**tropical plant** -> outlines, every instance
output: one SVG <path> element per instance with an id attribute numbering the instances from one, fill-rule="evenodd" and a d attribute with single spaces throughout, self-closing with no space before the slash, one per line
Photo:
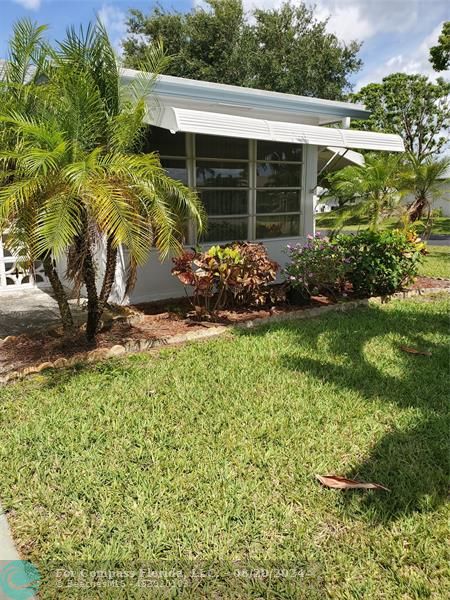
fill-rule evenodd
<path id="1" fill-rule="evenodd" d="M 287 245 L 287 253 L 289 257 L 289 262 L 284 269 L 284 273 L 289 286 L 300 293 L 300 297 L 308 299 L 314 294 L 326 294 L 337 295 L 342 291 L 345 281 L 346 260 L 341 248 L 335 241 L 316 233 L 315 237 L 309 235 L 306 244 Z"/>
<path id="2" fill-rule="evenodd" d="M 269 284 L 275 280 L 279 265 L 269 259 L 266 248 L 261 243 L 236 242 L 219 246 L 213 246 L 204 252 L 188 251 L 182 255 L 173 259 L 174 265 L 172 272 L 186 287 L 193 288 L 193 305 L 196 311 L 200 316 L 213 314 L 217 310 L 227 307 L 240 306 L 259 306 L 264 304 L 268 301 L 270 294 Z"/>
<path id="3" fill-rule="evenodd" d="M 449 181 L 450 165 L 450 158 L 443 158 L 436 160 L 430 157 L 421 163 L 412 157 L 403 174 L 403 188 L 411 190 L 414 194 L 414 199 L 408 207 L 408 216 L 410 223 L 425 218 L 426 220 L 426 231 L 430 230 L 432 223 L 432 209 L 433 201 L 443 196 L 442 189 L 442 185 Z"/>
<path id="4" fill-rule="evenodd" d="M 4 173 L 12 173 L 0 190 L 0 224 L 6 224 L 14 231 L 23 221 L 30 224 L 28 243 L 31 260 L 43 255 L 58 258 L 66 254 L 68 264 L 67 273 L 78 288 L 84 284 L 88 298 L 87 339 L 93 341 L 114 280 L 117 248 L 122 245 L 126 248 L 130 263 L 127 287 L 133 286 L 137 265 L 147 260 L 150 247 L 155 246 L 163 257 L 171 251 L 180 252 L 182 247 L 182 230 L 187 218 L 192 218 L 201 230 L 203 218 L 201 205 L 195 193 L 169 177 L 161 166 L 158 154 L 136 154 L 143 129 L 143 122 L 153 78 L 143 76 L 136 84 L 124 87 L 121 83 L 119 67 L 107 35 L 102 26 L 98 24 L 78 34 L 72 29 L 68 31 L 66 40 L 52 51 L 52 66 L 35 114 L 6 110 L 0 119 L 16 137 L 15 147 L 0 154 Z M 99 242 L 106 239 L 107 262 L 100 294 L 95 255 Z M 148 56 L 147 69 L 154 74 L 164 60 L 161 47 L 156 47 Z"/>
<path id="5" fill-rule="evenodd" d="M 2 65 L 0 76 L 0 114 L 27 114 L 29 118 L 36 114 L 42 100 L 43 84 L 48 78 L 51 50 L 43 37 L 47 26 L 38 26 L 26 18 L 15 24 L 10 42 L 7 58 Z M 73 329 L 73 321 L 67 297 L 50 253 L 36 255 L 33 236 L 35 221 L 29 213 L 15 214 L 14 220 L 3 219 L 0 223 L 0 233 L 3 233 L 4 243 L 19 257 L 18 266 L 26 271 L 33 271 L 36 258 L 42 261 L 45 273 L 52 286 L 59 308 L 65 332 Z M 17 132 L 5 123 L 0 122 L 0 146 L 4 155 L 10 150 L 15 151 L 18 146 Z M 12 156 L 8 162 L 8 168 L 0 171 L 0 185 L 12 182 L 15 171 L 15 163 Z"/>
<path id="6" fill-rule="evenodd" d="M 405 192 L 405 183 L 402 173 L 401 157 L 391 154 L 377 153 L 379 154 L 367 154 L 363 165 L 348 166 L 328 176 L 326 182 L 327 192 L 325 196 L 330 197 L 336 196 L 345 201 L 344 208 L 340 209 L 336 226 L 337 230 L 349 216 L 368 216 L 370 229 L 374 230 L 378 229 L 383 219 L 391 215 L 398 209 L 402 196 Z"/>
<path id="7" fill-rule="evenodd" d="M 352 285 L 354 293 L 361 296 L 386 295 L 397 292 L 404 286 L 412 282 L 417 274 L 425 249 L 425 244 L 418 238 L 414 232 L 395 230 L 393 231 L 364 231 L 354 235 L 341 235 L 335 238 L 336 245 L 343 254 L 346 267 L 345 277 Z"/>

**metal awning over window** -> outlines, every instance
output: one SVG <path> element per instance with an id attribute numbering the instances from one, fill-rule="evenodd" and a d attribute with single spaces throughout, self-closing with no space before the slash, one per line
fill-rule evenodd
<path id="1" fill-rule="evenodd" d="M 147 122 L 174 132 L 186 132 L 230 137 L 235 138 L 242 138 L 324 146 L 398 152 L 404 151 L 404 144 L 400 136 L 393 134 L 386 134 L 353 130 L 268 120 L 223 113 L 194 110 L 165 105 L 161 105 L 155 113 L 147 117 Z"/>

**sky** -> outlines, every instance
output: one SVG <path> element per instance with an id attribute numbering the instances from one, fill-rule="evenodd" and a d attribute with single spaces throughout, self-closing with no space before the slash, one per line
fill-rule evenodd
<path id="1" fill-rule="evenodd" d="M 436 43 L 444 21 L 450 20 L 450 0 L 306 0 L 308 4 L 316 5 L 316 15 L 322 19 L 329 18 L 328 29 L 345 41 L 356 40 L 363 42 L 360 54 L 364 64 L 360 72 L 353 75 L 351 80 L 356 90 L 369 83 L 378 81 L 391 72 L 422 73 L 432 78 L 436 77 L 428 60 L 429 48 Z M 156 2 L 136 0 L 0 0 L 0 58 L 5 58 L 12 25 L 16 20 L 25 16 L 49 26 L 49 37 L 57 40 L 63 38 L 67 26 L 87 23 L 98 15 L 106 26 L 114 44 L 120 52 L 120 41 L 126 33 L 127 10 L 137 8 L 147 14 Z M 165 8 L 186 11 L 194 5 L 200 4 L 202 0 L 160 0 L 159 4 Z M 247 10 L 255 6 L 269 8 L 280 4 L 282 0 L 243 0 Z M 449 79 L 450 71 L 439 74 Z"/>

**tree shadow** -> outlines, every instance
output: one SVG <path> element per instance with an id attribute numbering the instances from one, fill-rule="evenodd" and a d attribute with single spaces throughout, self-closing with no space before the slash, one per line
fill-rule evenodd
<path id="1" fill-rule="evenodd" d="M 346 313 L 326 315 L 321 319 L 298 323 L 280 323 L 244 334 L 261 336 L 278 329 L 288 329 L 298 338 L 299 346 L 281 356 L 282 363 L 287 369 L 310 374 L 323 382 L 332 383 L 341 391 L 355 391 L 368 402 L 381 400 L 405 408 L 418 409 L 408 429 L 391 430 L 374 446 L 365 460 L 346 473 L 336 473 L 349 478 L 383 483 L 392 492 L 345 492 L 337 496 L 337 501 L 352 513 L 367 517 L 374 522 L 388 521 L 407 513 L 436 509 L 446 498 L 449 467 L 448 450 L 449 413 L 447 407 L 448 398 L 445 375 L 448 371 L 448 345 L 430 342 L 430 334 L 448 331 L 448 320 L 445 314 L 432 315 L 403 304 L 385 311 L 375 306 Z M 367 346 L 387 335 L 391 336 L 386 346 L 386 356 L 394 350 L 398 365 L 388 358 L 395 371 L 381 370 L 375 361 L 368 358 Z M 403 345 L 426 349 L 432 352 L 432 357 L 406 354 L 399 347 Z M 328 356 L 339 357 L 333 362 L 323 357 L 324 338 Z"/>

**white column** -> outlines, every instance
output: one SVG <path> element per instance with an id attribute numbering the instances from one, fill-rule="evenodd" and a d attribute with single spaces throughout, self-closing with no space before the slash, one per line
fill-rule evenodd
<path id="1" fill-rule="evenodd" d="M 302 237 L 310 234 L 314 235 L 315 230 L 314 207 L 314 196 L 317 183 L 318 151 L 318 147 L 311 145 L 304 145 L 304 164 L 303 191 L 302 198 L 301 231 Z"/>

